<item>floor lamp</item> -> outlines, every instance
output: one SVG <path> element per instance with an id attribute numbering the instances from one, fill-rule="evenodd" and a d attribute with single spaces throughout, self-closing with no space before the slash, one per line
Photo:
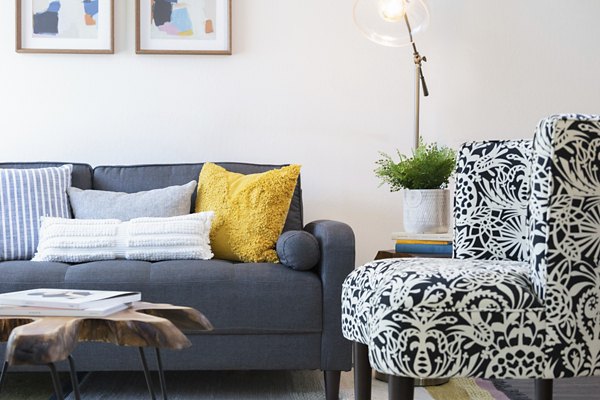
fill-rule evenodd
<path id="1" fill-rule="evenodd" d="M 356 0 L 353 12 L 354 22 L 363 34 L 369 39 L 377 44 L 392 47 L 412 46 L 415 66 L 415 119 L 414 130 L 415 149 L 420 145 L 420 109 L 421 89 L 424 96 L 428 97 L 429 93 L 422 69 L 422 63 L 428 60 L 419 54 L 414 40 L 414 36 L 426 29 L 429 24 L 430 17 L 428 8 L 424 0 Z M 415 382 L 417 386 L 426 386 L 444 384 L 448 379 L 417 379 Z M 377 379 L 387 381 L 387 377 L 383 374 L 376 373 Z"/>
<path id="2" fill-rule="evenodd" d="M 430 17 L 428 8 L 424 0 L 357 0 L 354 5 L 353 15 L 355 24 L 366 37 L 372 41 L 381 45 L 393 47 L 400 47 L 412 45 L 415 68 L 415 150 L 420 144 L 420 107 L 421 89 L 424 96 L 429 95 L 422 69 L 422 63 L 428 60 L 419 54 L 414 40 L 414 36 L 426 29 L 429 23 Z"/>

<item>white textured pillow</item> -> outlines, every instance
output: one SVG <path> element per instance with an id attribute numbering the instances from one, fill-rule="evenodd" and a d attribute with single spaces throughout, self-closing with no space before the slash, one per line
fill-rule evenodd
<path id="1" fill-rule="evenodd" d="M 209 233 L 214 212 L 205 212 L 165 218 L 138 218 L 125 222 L 115 219 L 85 220 L 43 217 L 41 222 L 39 246 L 33 261 L 69 262 L 74 263 L 116 259 L 121 258 L 131 260 L 158 261 L 182 259 L 209 259 L 213 257 L 210 245 Z"/>

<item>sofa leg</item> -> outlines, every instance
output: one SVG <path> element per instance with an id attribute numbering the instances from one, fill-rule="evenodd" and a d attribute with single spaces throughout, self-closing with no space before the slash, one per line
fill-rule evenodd
<path id="1" fill-rule="evenodd" d="M 372 371 L 368 357 L 368 346 L 354 341 L 354 391 L 356 400 L 371 400 L 372 378 Z"/>
<path id="2" fill-rule="evenodd" d="M 535 379 L 535 400 L 552 400 L 553 396 L 553 379 Z"/>
<path id="3" fill-rule="evenodd" d="M 412 378 L 408 378 L 389 375 L 388 378 L 388 400 L 414 400 L 414 384 L 415 380 Z"/>
<path id="4" fill-rule="evenodd" d="M 339 392 L 341 375 L 341 371 L 324 371 L 324 380 L 325 384 L 326 400 L 339 400 Z"/>

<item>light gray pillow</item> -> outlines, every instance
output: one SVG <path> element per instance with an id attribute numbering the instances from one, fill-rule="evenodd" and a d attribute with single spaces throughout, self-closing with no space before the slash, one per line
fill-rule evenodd
<path id="1" fill-rule="evenodd" d="M 197 185 L 197 181 L 192 181 L 184 185 L 133 193 L 128 193 L 93 190 L 83 190 L 72 187 L 68 189 L 69 198 L 74 217 L 78 219 L 118 219 L 122 221 L 127 221 L 134 218 L 153 217 L 170 217 L 189 214 L 191 209 L 191 199 Z"/>

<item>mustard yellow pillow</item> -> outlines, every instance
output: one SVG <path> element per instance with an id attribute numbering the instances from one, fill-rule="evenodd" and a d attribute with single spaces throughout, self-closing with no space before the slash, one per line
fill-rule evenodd
<path id="1" fill-rule="evenodd" d="M 300 171 L 300 165 L 292 165 L 262 173 L 246 175 L 232 172 L 212 163 L 205 163 L 199 176 L 198 193 L 195 208 L 196 212 L 209 211 L 215 212 L 210 235 L 212 250 L 216 258 L 246 262 L 279 262 L 275 248 L 277 240 L 282 232 Z"/>

